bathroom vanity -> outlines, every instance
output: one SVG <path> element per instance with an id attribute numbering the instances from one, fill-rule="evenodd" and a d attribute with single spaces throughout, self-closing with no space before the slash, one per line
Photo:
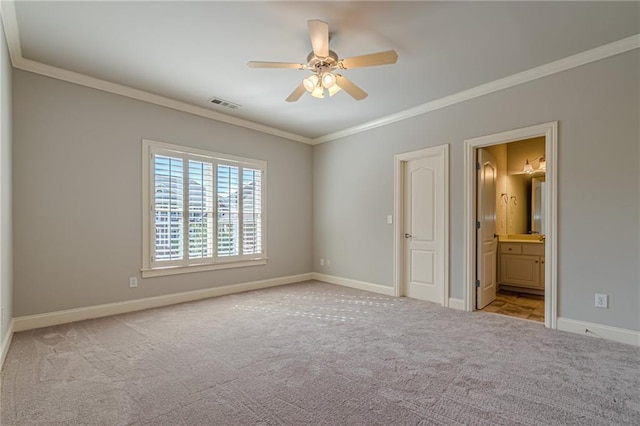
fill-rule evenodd
<path id="1" fill-rule="evenodd" d="M 499 238 L 499 259 L 498 263 L 499 277 L 499 283 L 501 289 L 538 294 L 544 294 L 545 260 L 545 248 L 544 237 L 540 235 L 511 235 Z"/>

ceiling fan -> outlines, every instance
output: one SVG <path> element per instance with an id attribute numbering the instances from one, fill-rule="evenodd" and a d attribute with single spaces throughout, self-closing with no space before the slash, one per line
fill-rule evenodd
<path id="1" fill-rule="evenodd" d="M 356 68 L 397 63 L 398 54 L 393 50 L 340 59 L 336 53 L 329 49 L 329 31 L 327 23 L 319 20 L 308 20 L 308 27 L 312 48 L 312 52 L 307 56 L 307 63 L 268 62 L 254 61 L 248 62 L 248 66 L 254 68 L 281 68 L 305 70 L 310 70 L 313 74 L 303 80 L 303 82 L 287 97 L 286 102 L 296 102 L 306 91 L 316 98 L 323 98 L 326 89 L 331 97 L 342 89 L 358 101 L 368 97 L 367 93 L 348 79 L 335 71 Z"/>

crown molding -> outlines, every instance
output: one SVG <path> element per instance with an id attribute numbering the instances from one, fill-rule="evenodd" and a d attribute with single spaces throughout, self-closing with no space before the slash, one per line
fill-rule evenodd
<path id="1" fill-rule="evenodd" d="M 359 133 L 440 109 L 459 103 L 548 76 L 636 49 L 640 48 L 640 33 L 587 51 L 586 51 L 540 66 L 509 76 L 448 96 L 393 114 L 356 126 L 316 138 L 312 140 L 313 145 L 335 140 Z"/>
<path id="2" fill-rule="evenodd" d="M 13 0 L 10 1 L 6 0 L 0 0 L 0 19 L 1 17 L 4 28 L 5 36 L 8 47 L 9 54 L 12 64 L 15 64 L 18 60 L 22 58 L 22 53 L 20 43 L 19 31 L 17 23 L 17 18 L 15 12 L 15 8 Z"/>
<path id="3" fill-rule="evenodd" d="M 315 138 L 310 138 L 247 120 L 220 113 L 180 101 L 141 90 L 27 59 L 22 56 L 19 33 L 15 11 L 14 0 L 0 0 L 0 15 L 2 19 L 11 60 L 13 67 L 22 70 L 135 99 L 233 125 L 307 144 L 316 145 L 342 138 L 407 119 L 525 83 L 633 50 L 640 48 L 640 33 L 635 35 L 543 65 L 515 74 L 405 110 L 348 128 Z"/>

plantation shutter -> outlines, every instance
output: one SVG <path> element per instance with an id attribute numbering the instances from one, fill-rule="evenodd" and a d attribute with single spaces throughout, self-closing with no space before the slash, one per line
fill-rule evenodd
<path id="1" fill-rule="evenodd" d="M 213 244 L 214 246 L 214 189 L 213 182 L 214 178 L 213 173 L 214 166 L 211 162 L 188 159 L 188 170 L 189 179 L 188 188 L 188 209 L 189 213 L 188 222 L 188 244 L 189 248 L 188 257 L 196 263 L 200 260 L 212 259 L 214 255 Z"/>
<path id="2" fill-rule="evenodd" d="M 218 210 L 217 243 L 217 255 L 221 257 L 240 255 L 239 230 L 239 204 L 240 200 L 239 193 L 239 167 L 222 164 L 218 164 L 217 169 L 217 188 Z"/>
<path id="3" fill-rule="evenodd" d="M 153 261 L 168 264 L 176 263 L 184 258 L 183 231 L 184 206 L 183 158 L 163 155 L 153 155 L 154 173 L 154 198 L 153 202 L 155 223 L 155 251 Z"/>
<path id="4" fill-rule="evenodd" d="M 146 207 L 145 216 L 149 221 L 147 244 L 143 248 L 146 260 L 146 270 L 193 266 L 199 268 L 220 263 L 221 268 L 249 265 L 253 261 L 266 260 L 264 233 L 265 173 L 265 163 L 259 160 L 241 159 L 237 157 L 226 158 L 222 155 L 198 150 L 179 150 L 165 144 L 156 144 L 161 146 L 149 146 L 148 167 L 151 185 L 145 190 Z"/>
<path id="5" fill-rule="evenodd" d="M 242 236 L 243 243 L 242 250 L 244 255 L 257 254 L 262 253 L 262 171 L 257 169 L 243 168 L 242 175 L 242 200 L 243 238 Z"/>

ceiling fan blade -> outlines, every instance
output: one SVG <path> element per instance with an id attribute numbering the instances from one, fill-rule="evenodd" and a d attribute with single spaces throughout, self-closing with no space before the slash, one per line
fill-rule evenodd
<path id="1" fill-rule="evenodd" d="M 339 74 L 336 74 L 336 83 L 340 88 L 344 90 L 356 100 L 361 100 L 367 97 L 368 94 L 352 82 L 345 77 Z"/>
<path id="2" fill-rule="evenodd" d="M 299 69 L 305 69 L 305 65 L 298 63 L 276 62 L 251 61 L 246 64 L 252 68 L 276 68 Z"/>
<path id="3" fill-rule="evenodd" d="M 364 55 L 343 59 L 340 61 L 342 68 L 346 69 L 389 64 L 397 63 L 398 56 L 394 49 L 387 51 Z"/>
<path id="4" fill-rule="evenodd" d="M 306 90 L 302 82 L 286 99 L 287 102 L 294 102 L 298 100 L 306 91 Z"/>
<path id="5" fill-rule="evenodd" d="M 329 31 L 327 23 L 319 20 L 308 20 L 308 27 L 313 51 L 316 57 L 325 58 L 329 56 Z"/>

